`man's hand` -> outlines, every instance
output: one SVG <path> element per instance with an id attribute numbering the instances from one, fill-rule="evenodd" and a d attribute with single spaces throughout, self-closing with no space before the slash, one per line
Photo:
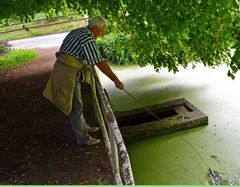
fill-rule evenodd
<path id="1" fill-rule="evenodd" d="M 109 65 L 104 61 L 100 62 L 95 65 L 106 75 L 115 83 L 116 88 L 120 89 L 121 90 L 125 89 L 124 88 L 124 85 L 123 84 L 114 73 L 111 69 Z"/>
<path id="2" fill-rule="evenodd" d="M 116 88 L 120 89 L 121 90 L 125 89 L 124 88 L 124 84 L 122 82 L 118 81 L 116 82 L 115 83 Z"/>

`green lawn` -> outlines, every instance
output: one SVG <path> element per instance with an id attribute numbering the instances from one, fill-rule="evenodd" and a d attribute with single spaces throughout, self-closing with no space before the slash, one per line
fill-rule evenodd
<path id="1" fill-rule="evenodd" d="M 67 32 L 73 29 L 78 28 L 87 24 L 87 21 L 83 20 L 72 21 L 76 19 L 82 18 L 82 16 L 70 16 L 72 17 L 68 17 L 62 18 L 64 17 L 54 19 L 52 20 L 47 20 L 32 22 L 19 24 L 17 25 L 1 26 L 0 29 L 0 33 L 3 32 L 12 30 L 21 29 L 22 29 L 24 24 L 27 28 L 31 27 L 44 25 L 56 23 L 70 20 L 73 22 L 70 22 L 59 24 L 49 26 L 45 26 L 37 28 L 33 28 L 28 31 L 24 30 L 11 32 L 0 34 L 0 40 L 14 40 L 19 39 L 32 37 L 36 36 L 52 34 L 57 33 Z"/>
<path id="2" fill-rule="evenodd" d="M 28 62 L 29 62 L 37 57 L 38 54 L 36 50 L 30 49 L 20 49 L 16 50 L 11 50 L 7 55 L 1 56 L 0 57 L 0 71 L 3 71 L 15 68 Z"/>

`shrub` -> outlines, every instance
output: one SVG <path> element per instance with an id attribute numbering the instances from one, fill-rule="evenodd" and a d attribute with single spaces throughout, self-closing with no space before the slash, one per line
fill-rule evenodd
<path id="1" fill-rule="evenodd" d="M 7 43 L 9 42 L 5 40 L 0 40 L 0 56 L 2 56 L 6 55 L 9 51 L 11 46 Z"/>
<path id="2" fill-rule="evenodd" d="M 117 34 L 113 33 L 111 33 L 99 39 L 98 38 L 97 42 L 100 52 L 102 53 L 103 57 L 110 61 L 111 63 L 118 64 L 129 64 L 130 62 L 133 63 L 134 61 L 133 57 L 131 54 L 130 49 L 129 45 L 130 46 L 131 39 L 129 35 L 128 36 L 121 33 Z"/>

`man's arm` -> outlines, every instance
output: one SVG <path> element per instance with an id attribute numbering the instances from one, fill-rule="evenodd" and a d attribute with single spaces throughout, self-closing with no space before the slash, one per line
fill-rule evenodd
<path id="1" fill-rule="evenodd" d="M 123 83 L 122 83 L 111 69 L 109 65 L 105 62 L 107 61 L 103 61 L 96 64 L 96 66 L 107 76 L 114 82 L 116 87 L 121 90 L 125 89 L 124 88 L 124 87 Z"/>

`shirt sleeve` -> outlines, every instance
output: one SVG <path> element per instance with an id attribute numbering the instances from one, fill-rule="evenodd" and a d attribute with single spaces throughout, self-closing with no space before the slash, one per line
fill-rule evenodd
<path id="1" fill-rule="evenodd" d="M 83 47 L 84 62 L 82 62 L 86 65 L 93 65 L 104 60 L 97 46 L 95 41 L 93 41 L 86 43 Z"/>

